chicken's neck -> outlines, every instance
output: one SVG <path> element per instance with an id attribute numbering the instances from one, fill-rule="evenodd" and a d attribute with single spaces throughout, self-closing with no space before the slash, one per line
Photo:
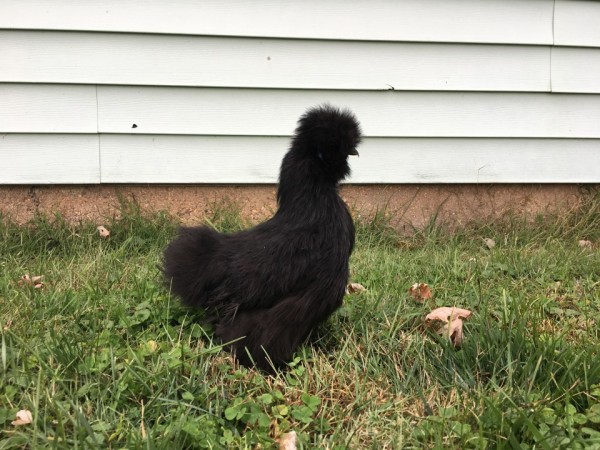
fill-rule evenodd
<path id="1" fill-rule="evenodd" d="M 286 157 L 282 164 L 277 195 L 279 209 L 277 214 L 292 217 L 303 220 L 308 218 L 318 220 L 320 216 L 330 214 L 335 203 L 339 198 L 337 190 L 338 186 L 337 182 L 325 176 L 320 168 L 312 160 L 296 160 Z"/>

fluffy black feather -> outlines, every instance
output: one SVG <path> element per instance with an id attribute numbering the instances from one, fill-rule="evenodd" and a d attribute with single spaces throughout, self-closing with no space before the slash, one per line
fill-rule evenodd
<path id="1" fill-rule="evenodd" d="M 271 219 L 252 228 L 235 234 L 222 234 L 206 226 L 181 229 L 178 237 L 167 246 L 164 253 L 164 273 L 173 293 L 187 306 L 204 309 L 207 313 L 207 319 L 215 325 L 216 335 L 224 344 L 233 341 L 231 347 L 239 362 L 247 366 L 254 363 L 261 369 L 269 371 L 290 361 L 297 347 L 305 340 L 316 325 L 326 319 L 341 305 L 349 275 L 348 263 L 354 244 L 354 225 L 349 211 L 338 193 L 338 183 L 350 174 L 347 156 L 358 154 L 356 148 L 362 138 L 359 125 L 352 112 L 325 105 L 310 109 L 301 117 L 289 150 L 282 160 L 277 196 L 278 210 Z"/>

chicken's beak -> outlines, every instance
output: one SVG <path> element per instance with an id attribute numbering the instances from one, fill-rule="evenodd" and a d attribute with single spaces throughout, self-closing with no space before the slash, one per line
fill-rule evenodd
<path id="1" fill-rule="evenodd" d="M 358 156 L 359 156 L 359 152 L 354 148 L 349 151 L 349 155 Z"/>

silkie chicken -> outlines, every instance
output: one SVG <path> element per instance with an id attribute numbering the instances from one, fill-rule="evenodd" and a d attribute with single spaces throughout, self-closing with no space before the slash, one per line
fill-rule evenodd
<path id="1" fill-rule="evenodd" d="M 163 272 L 172 292 L 187 306 L 204 310 L 206 320 L 214 326 L 216 337 L 230 348 L 239 362 L 246 366 L 255 365 L 268 373 L 289 363 L 296 349 L 318 324 L 326 320 L 342 303 L 349 276 L 349 259 L 354 245 L 355 233 L 353 221 L 348 209 L 338 192 L 338 184 L 350 174 L 348 155 L 359 155 L 356 149 L 361 140 L 360 126 L 352 112 L 325 105 L 310 108 L 300 119 L 289 149 L 281 164 L 277 195 L 278 209 L 272 218 L 252 228 L 234 234 L 223 234 L 207 226 L 181 228 L 178 236 L 164 250 Z"/>

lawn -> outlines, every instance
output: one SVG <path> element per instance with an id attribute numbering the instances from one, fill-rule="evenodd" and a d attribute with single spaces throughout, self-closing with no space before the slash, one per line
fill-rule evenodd
<path id="1" fill-rule="evenodd" d="M 163 285 L 158 268 L 161 251 L 176 230 L 175 220 L 164 215 L 143 215 L 134 204 L 123 203 L 122 218 L 103 222 L 111 237 L 100 239 L 95 224 L 66 225 L 60 218 L 39 218 L 26 226 L 17 226 L 7 218 L 0 218 L 0 327 L 1 333 L 0 448 L 125 448 L 156 449 L 199 448 L 273 448 L 281 435 L 293 430 L 298 434 L 298 448 L 316 449 L 453 448 L 600 448 L 600 196 L 594 195 L 581 207 L 560 216 L 530 218 L 506 217 L 493 223 L 471 224 L 453 232 L 435 223 L 405 236 L 391 229 L 385 212 L 357 224 L 357 245 L 351 261 L 351 278 L 368 290 L 345 297 L 345 305 L 302 347 L 289 370 L 274 377 L 236 366 L 227 353 L 221 351 L 199 315 L 181 308 Z M 458 349 L 426 325 L 424 317 L 437 306 L 457 306 L 474 312 L 464 325 L 464 341 Z M 231 206 L 221 206 L 207 221 L 219 229 L 231 231 L 247 225 Z M 434 295 L 421 304 L 407 292 L 414 282 L 427 283 Z M 31 411 L 30 424 L 12 425 L 18 410 Z M 24 275 L 41 276 L 42 288 L 18 281 Z"/>

